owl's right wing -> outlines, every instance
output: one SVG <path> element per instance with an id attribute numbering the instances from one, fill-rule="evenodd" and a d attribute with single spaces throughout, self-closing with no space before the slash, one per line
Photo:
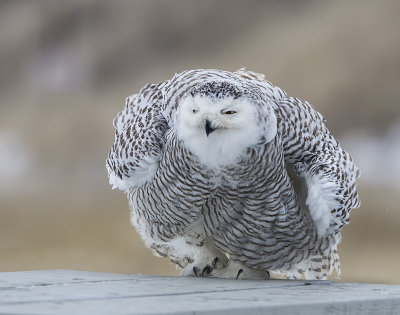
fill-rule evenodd
<path id="1" fill-rule="evenodd" d="M 287 97 L 286 93 L 265 80 L 264 76 L 244 69 L 239 69 L 235 73 L 257 85 L 269 98 L 276 100 L 273 104 L 278 120 L 278 131 L 282 140 L 283 151 L 286 164 L 306 182 L 307 196 L 306 203 L 312 217 L 316 223 L 318 233 L 322 236 L 340 231 L 343 225 L 349 222 L 350 211 L 360 206 L 356 182 L 360 174 L 350 155 L 344 151 L 331 135 L 325 124 L 322 115 L 315 110 L 312 105 L 297 98 Z"/>
<path id="2" fill-rule="evenodd" d="M 162 103 L 162 94 L 160 90 L 160 84 L 149 84 L 143 88 L 140 92 L 127 98 L 125 108 L 118 114 L 113 123 L 116 130 L 114 142 L 110 150 L 106 164 L 110 184 L 115 188 L 127 191 L 131 188 L 137 188 L 152 180 L 156 173 L 162 154 L 164 150 L 165 140 L 164 134 L 168 128 L 168 124 L 162 114 L 161 101 Z"/>

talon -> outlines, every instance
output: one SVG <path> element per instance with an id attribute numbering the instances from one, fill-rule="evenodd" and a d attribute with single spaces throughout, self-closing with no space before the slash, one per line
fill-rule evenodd
<path id="1" fill-rule="evenodd" d="M 216 268 L 217 262 L 218 264 L 219 258 L 217 257 L 215 257 L 212 263 L 212 268 Z"/>
<path id="2" fill-rule="evenodd" d="M 199 273 L 200 269 L 197 267 L 193 267 L 193 271 L 196 277 L 199 277 Z"/>
<path id="3" fill-rule="evenodd" d="M 211 266 L 208 265 L 203 268 L 201 276 L 204 277 L 210 274 L 212 270 Z"/>
<path id="4" fill-rule="evenodd" d="M 237 272 L 236 281 L 238 279 L 240 275 L 244 272 L 243 269 L 239 269 L 238 274 Z"/>

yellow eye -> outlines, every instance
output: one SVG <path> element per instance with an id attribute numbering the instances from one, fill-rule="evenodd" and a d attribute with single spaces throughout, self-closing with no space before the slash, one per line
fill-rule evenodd
<path id="1" fill-rule="evenodd" d="M 237 112 L 233 110 L 229 110 L 222 113 L 225 114 L 234 114 Z"/>

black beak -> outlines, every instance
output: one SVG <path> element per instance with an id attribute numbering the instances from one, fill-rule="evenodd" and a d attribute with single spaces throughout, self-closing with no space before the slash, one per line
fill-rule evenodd
<path id="1" fill-rule="evenodd" d="M 211 127 L 211 124 L 209 120 L 206 120 L 206 122 L 205 129 L 207 137 L 210 136 L 208 135 L 217 129 Z"/>

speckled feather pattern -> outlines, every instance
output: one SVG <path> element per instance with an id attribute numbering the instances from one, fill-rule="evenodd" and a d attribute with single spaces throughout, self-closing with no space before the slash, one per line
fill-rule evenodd
<path id="1" fill-rule="evenodd" d="M 132 215 L 132 222 L 147 245 L 160 255 L 168 257 L 179 266 L 183 268 L 194 261 L 203 248 L 211 246 L 224 253 L 232 260 L 256 270 L 274 271 L 292 278 L 324 279 L 335 268 L 340 273 L 337 249 L 343 225 L 348 223 L 351 209 L 360 206 L 355 183 L 360 174 L 350 155 L 344 151 L 331 135 L 325 125 L 323 117 L 308 103 L 296 98 L 288 97 L 284 91 L 265 80 L 263 75 L 241 69 L 235 72 L 215 70 L 192 70 L 176 74 L 171 80 L 158 84 L 149 84 L 138 93 L 127 98 L 125 107 L 114 120 L 115 138 L 107 160 L 107 168 L 111 184 L 127 193 Z M 265 107 L 276 115 L 276 134 L 271 140 L 261 135 L 256 144 L 246 147 L 235 162 L 216 168 L 210 167 L 191 151 L 183 140 L 177 137 L 178 108 L 187 95 L 204 95 L 219 98 L 229 97 L 238 98 L 245 97 L 250 100 L 258 112 L 258 123 L 262 126 L 268 121 L 264 114 Z M 298 176 L 305 179 L 308 189 L 307 203 L 302 206 L 287 171 L 288 166 L 292 166 Z"/>

